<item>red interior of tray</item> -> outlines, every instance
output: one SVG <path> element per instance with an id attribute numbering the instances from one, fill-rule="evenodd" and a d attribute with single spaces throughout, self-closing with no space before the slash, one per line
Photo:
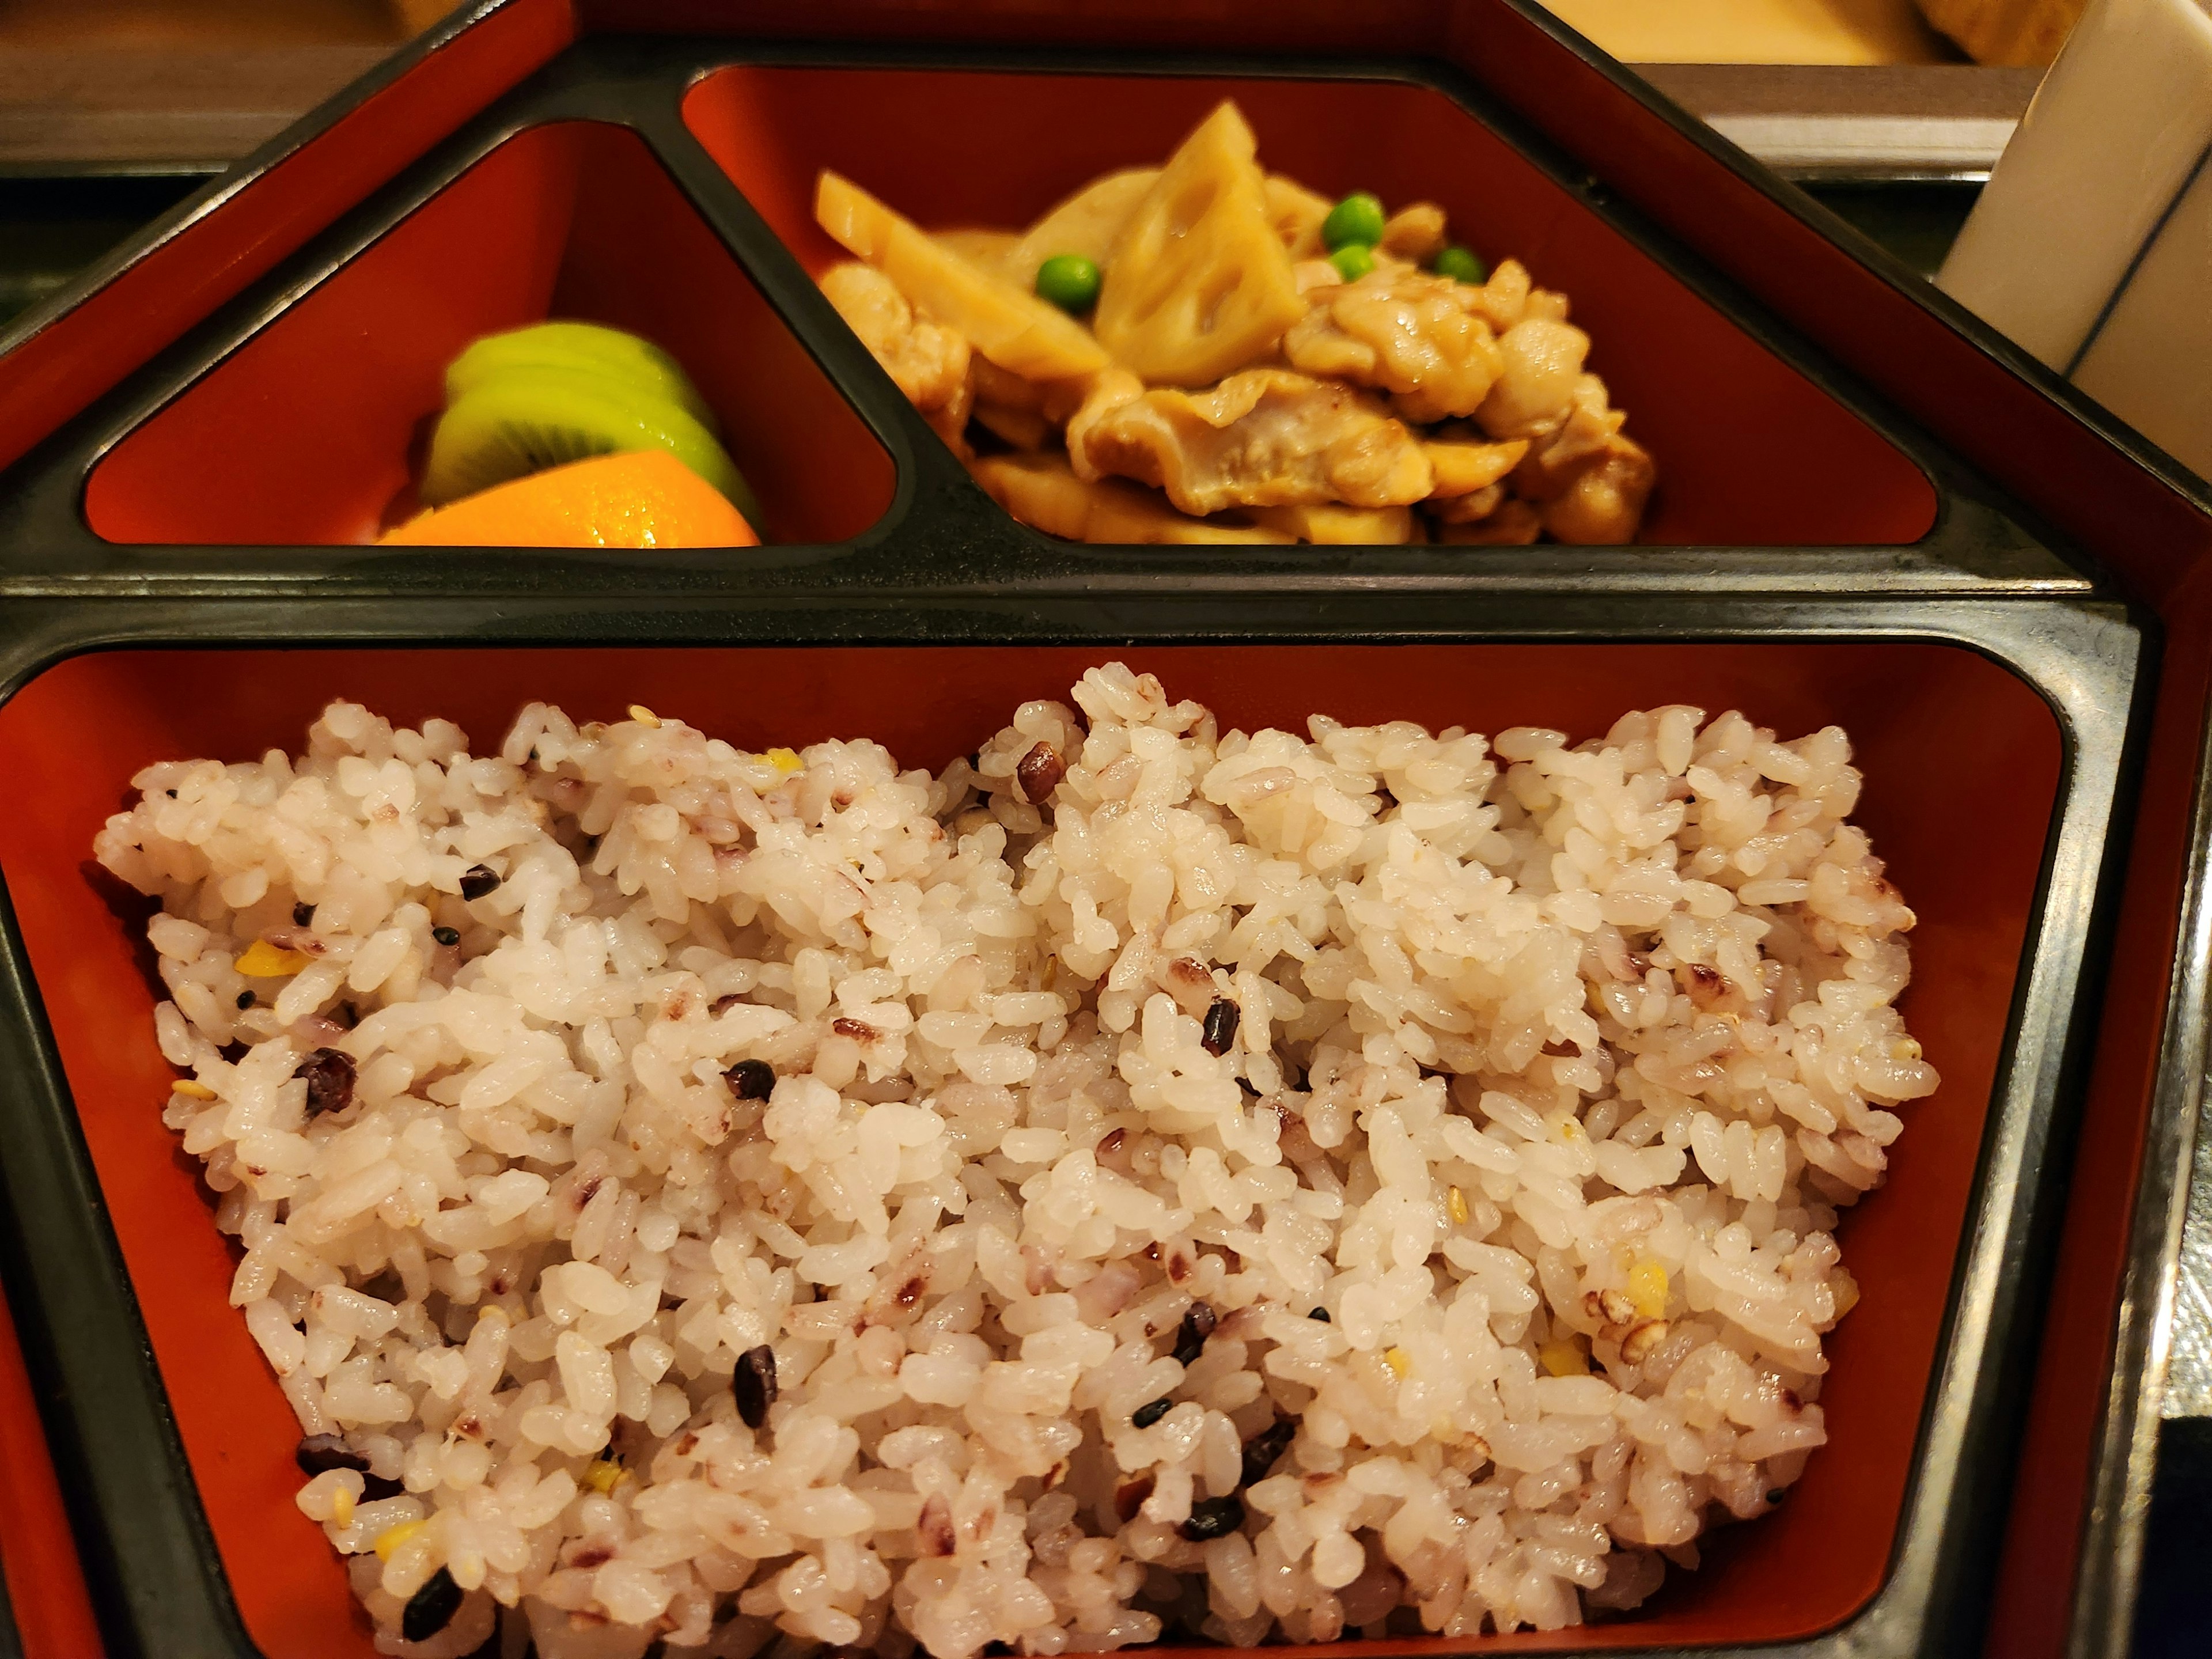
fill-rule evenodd
<path id="1" fill-rule="evenodd" d="M 1079 76 L 739 66 L 704 77 L 685 100 L 690 127 L 811 271 L 846 257 L 812 221 L 814 180 L 823 167 L 843 173 L 926 228 L 1023 227 L 1094 176 L 1124 167 L 1158 164 L 1219 99 L 1234 96 L 1258 133 L 1261 163 L 1331 197 L 1370 188 L 1393 206 L 1425 198 L 1443 206 L 1456 234 L 1488 260 L 1518 257 L 1540 284 L 1564 290 L 1595 343 L 1590 364 L 1629 415 L 1628 432 L 1654 453 L 1662 480 L 1640 538 L 1653 544 L 1716 545 L 1881 544 L 1917 542 L 1934 524 L 1936 496 L 1918 466 L 1849 410 L 1684 286 L 1459 106 L 1434 91 L 1401 82 Z"/>
<path id="2" fill-rule="evenodd" d="M 8 1303 L 0 1297 L 0 1455 L 9 1473 L 9 1501 L 0 1508 L 0 1571 L 23 1659 L 94 1659 L 101 1650 L 93 1606 L 69 1526 L 52 1456 L 44 1438 L 36 1401 Z"/>
<path id="3" fill-rule="evenodd" d="M 118 445 L 92 471 L 84 501 L 90 527 L 107 540 L 155 544 L 297 544 L 363 542 L 417 510 L 411 482 L 451 359 L 477 337 L 554 316 L 603 322 L 647 336 L 675 354 L 721 420 L 726 444 L 762 501 L 763 541 L 834 543 L 865 532 L 889 505 L 895 481 L 890 459 L 635 134 L 611 125 L 573 121 L 530 129 L 508 140 L 276 319 Z"/>
<path id="4" fill-rule="evenodd" d="M 1868 782 L 1858 816 L 1920 916 L 1907 1018 L 1947 1081 L 1937 1097 L 1910 1107 L 1890 1185 L 1845 1222 L 1843 1243 L 1865 1298 L 1833 1338 L 1826 1403 L 1833 1441 L 1776 1515 L 1711 1539 L 1703 1571 L 1678 1578 L 1640 1618 L 1571 1633 L 1500 1639 L 1499 1649 L 1624 1648 L 1792 1639 L 1835 1625 L 1875 1593 L 1887 1571 L 2062 767 L 2062 739 L 2049 708 L 2029 687 L 1970 651 L 1918 643 L 1731 646 L 1035 647 L 124 652 L 75 658 L 46 672 L 0 709 L 0 760 L 40 781 L 41 811 L 0 818 L 0 861 L 180 1431 L 248 1628 L 270 1659 L 370 1651 L 334 1557 L 293 1506 L 295 1423 L 241 1322 L 224 1304 L 233 1261 L 195 1171 L 158 1120 L 170 1073 L 155 1047 L 141 930 L 144 911 L 88 863 L 91 839 L 143 763 L 175 756 L 254 757 L 270 745 L 296 750 L 320 705 L 341 695 L 410 724 L 434 713 L 458 719 L 485 750 L 525 699 L 553 698 L 579 717 L 611 717 L 635 701 L 749 747 L 870 735 L 910 764 L 938 765 L 971 749 L 1023 699 L 1060 694 L 1085 665 L 1117 653 L 1238 725 L 1297 724 L 1316 708 L 1358 722 L 1402 717 L 1488 729 L 1534 721 L 1600 733 L 1622 709 L 1664 698 L 1744 710 L 1790 736 L 1834 721 L 1851 732 Z M 1439 1650 L 1449 1644 L 1359 1644 L 1373 1656 Z"/>

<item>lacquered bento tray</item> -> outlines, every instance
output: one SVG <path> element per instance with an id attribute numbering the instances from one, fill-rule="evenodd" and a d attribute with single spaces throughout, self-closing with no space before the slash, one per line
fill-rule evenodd
<path id="1" fill-rule="evenodd" d="M 2181 1109 L 2150 1109 L 2203 663 L 2167 629 L 2193 611 L 2203 507 L 2002 346 L 1944 310 L 1536 13 L 1510 3 L 1077 8 L 1017 0 L 988 12 L 874 5 L 585 8 L 514 0 L 474 8 L 160 228 L 76 295 L 0 341 L 0 746 L 53 786 L 55 810 L 0 842 L 11 914 L 0 1065 L 24 1082 L 0 1176 L 11 1200 L 7 1278 L 109 1646 L 120 1653 L 368 1650 L 323 1540 L 291 1510 L 289 1419 L 222 1296 L 222 1246 L 141 1097 L 157 1084 L 143 973 L 78 866 L 133 766 L 157 753 L 283 743 L 325 696 L 377 691 L 402 713 L 465 708 L 487 730 L 521 696 L 652 702 L 696 720 L 823 720 L 955 753 L 965 685 L 1040 696 L 1085 660 L 1170 664 L 1232 709 L 1293 719 L 1324 686 L 1361 712 L 1490 720 L 1501 662 L 1612 708 L 1660 685 L 1845 725 L 1900 772 L 1954 764 L 1934 801 L 1881 805 L 1884 850 L 1924 863 L 1941 985 L 1911 994 L 1957 1048 L 1923 1160 L 1852 1224 L 1852 1248 L 1893 1276 L 1894 1324 L 1846 1324 L 1830 1409 L 1863 1424 L 1858 1455 L 1833 1447 L 1783 1514 L 1714 1542 L 1711 1565 L 1635 1620 L 1482 1647 L 1933 1654 L 1988 1641 L 1992 1653 L 2053 1651 L 2066 1632 L 2086 1482 L 2133 1465 L 2090 1450 L 2146 1370 L 2107 1362 L 2142 1139 Z M 826 251 L 805 212 L 815 167 L 837 165 L 929 220 L 1024 217 L 1103 167 L 1152 157 L 1224 93 L 1252 115 L 1265 155 L 1320 187 L 1431 195 L 1571 294 L 1667 478 L 1644 549 L 1074 548 L 1024 531 L 977 491 L 811 287 Z M 641 328 L 686 358 L 763 498 L 763 550 L 605 556 L 360 547 L 406 501 L 409 451 L 451 352 L 478 332 L 553 313 Z M 2080 1157 L 2069 1159 L 2113 917 L 2122 933 Z M 2148 745 L 2129 908 L 2109 906 Z M 2024 1434 L 2039 1314 L 2046 1355 Z"/>

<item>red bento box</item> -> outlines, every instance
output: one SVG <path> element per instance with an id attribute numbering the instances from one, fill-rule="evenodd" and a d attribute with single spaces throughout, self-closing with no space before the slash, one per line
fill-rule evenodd
<path id="1" fill-rule="evenodd" d="M 706 593 L 735 565 L 708 556 L 619 569 L 514 555 L 424 562 L 336 551 L 407 511 L 409 458 L 447 357 L 473 334 L 551 313 L 592 317 L 665 337 L 715 406 L 764 505 L 763 550 L 742 568 L 765 606 L 783 582 L 926 601 L 934 583 L 993 598 L 1245 584 L 1495 592 L 1709 594 L 1716 636 L 1773 635 L 1726 649 L 1624 644 L 1632 623 L 1561 623 L 1562 644 L 1436 647 L 1565 652 L 1540 670 L 1562 696 L 1623 706 L 1639 650 L 1673 651 L 1664 672 L 1814 722 L 1833 717 L 1907 760 L 1948 734 L 2021 766 L 1956 794 L 1953 822 L 2005 811 L 2029 825 L 1976 868 L 1945 863 L 1908 816 L 1881 830 L 1885 851 L 1943 890 L 1966 939 L 2018 957 L 2073 737 L 2027 684 L 1951 643 L 1936 609 L 1857 645 L 1808 643 L 1809 605 L 1841 589 L 1947 603 L 2133 602 L 2163 661 L 2134 684 L 2132 747 L 2144 770 L 2058 1261 L 1985 1643 L 1996 1655 L 2088 1652 L 2126 1612 L 2128 1542 L 2090 1515 L 2143 1476 L 2134 1447 L 2157 1380 L 2142 1350 L 2189 1095 L 2175 1064 L 2203 964 L 2190 813 L 2212 654 L 2205 600 L 2212 510 L 2186 477 L 1531 8 L 1511 0 L 969 5 L 836 0 L 810 6 L 512 0 L 472 6 L 106 265 L 80 294 L 0 339 L 0 593 L 22 617 L 0 744 L 55 780 L 52 825 L 0 854 L 100 1180 L 88 1201 L 143 1203 L 117 1226 L 210 1530 L 177 1548 L 228 1564 L 246 1636 L 268 1654 L 368 1650 L 320 1543 L 290 1510 L 272 1393 L 240 1330 L 204 1328 L 206 1368 L 175 1364 L 222 1255 L 190 1179 L 136 1123 L 92 1116 L 84 1066 L 151 1088 L 150 1044 L 117 1049 L 53 1005 L 57 977 L 80 972 L 88 994 L 131 994 L 120 931 L 70 967 L 73 943 L 105 926 L 60 864 L 136 762 L 161 750 L 286 742 L 321 696 L 383 687 L 394 710 L 464 709 L 489 732 L 519 671 L 582 703 L 672 675 L 659 696 L 740 722 L 666 655 L 619 658 L 587 618 L 635 583 Z M 1573 295 L 1609 381 L 1665 469 L 1644 551 L 1272 550 L 1234 570 L 1042 543 L 988 510 L 805 282 L 830 257 L 806 211 L 814 169 L 835 165 L 930 222 L 1021 219 L 1103 167 L 1156 156 L 1224 92 L 1243 103 L 1273 164 L 1328 191 L 1369 184 L 1434 197 Z M 1864 1456 L 1817 1459 L 1803 1495 L 1831 1499 L 1834 1540 L 1808 1503 L 1714 1547 L 1715 1565 L 1638 1621 L 1494 1645 L 1564 1650 L 1839 1639 L 1902 1566 L 1891 1552 L 1952 1281 L 1952 1257 L 1916 1261 L 1903 1198 L 1938 1237 L 1958 1234 L 1980 1121 L 1966 1115 L 1916 1144 L 1948 1149 L 1853 1221 L 1852 1248 L 1898 1273 L 1899 1340 L 1839 1336 L 1838 1389 L 1860 1376 Z M 439 608 L 466 588 L 477 641 L 498 632 L 483 596 L 534 588 L 572 598 L 573 613 L 532 633 L 601 647 L 528 664 L 482 651 L 290 660 L 246 650 L 201 659 L 190 708 L 169 708 L 167 643 L 216 644 L 210 628 L 131 620 L 132 601 L 177 592 L 268 638 L 250 593 L 329 598 L 332 623 L 275 633 L 327 646 L 390 635 L 343 609 L 373 593 L 419 606 L 422 641 L 459 637 Z M 34 1476 L 0 1524 L 0 1552 L 33 1659 L 94 1651 L 102 1639 L 49 1544 L 65 1526 L 56 1490 Z M 1372 712 L 1430 716 L 1411 656 L 1329 665 L 1282 654 L 1245 696 L 1267 718 L 1398 689 Z M 1916 989 L 1913 1017 L 1951 1031 L 1957 1097 L 1986 1097 L 2014 1011 L 2010 979 Z M 787 711 L 890 736 L 898 704 L 844 705 L 827 693 Z M 0 1412 L 0 1441 L 23 1468 L 49 1466 L 27 1418 Z M 58 1413 L 59 1372 L 25 1320 L 34 1393 Z M 1832 697 L 1814 694 L 1811 652 L 1857 652 Z M 1960 1626 L 1922 1632 L 1952 1651 L 1972 1641 L 1983 1596 L 1966 1594 Z M 955 730 L 921 722 L 909 759 L 938 759 Z M 992 696 L 1040 695 L 1021 674 L 990 670 Z M 2002 1470 L 1960 1502 L 2006 1502 Z M 698 72 L 670 87 L 669 52 L 690 52 Z M 96 1537 L 93 1601 L 111 1595 Z M 1942 720 L 1899 721 L 1917 696 Z"/>

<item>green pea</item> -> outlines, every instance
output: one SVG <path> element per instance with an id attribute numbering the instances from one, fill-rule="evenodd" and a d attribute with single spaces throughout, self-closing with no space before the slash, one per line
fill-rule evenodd
<path id="1" fill-rule="evenodd" d="M 1435 274 L 1462 283 L 1479 285 L 1486 282 L 1487 271 L 1482 261 L 1463 245 L 1449 245 L 1435 255 L 1431 267 Z"/>
<path id="2" fill-rule="evenodd" d="M 1333 252 L 1348 246 L 1361 245 L 1371 246 L 1380 241 L 1385 227 L 1385 214 L 1381 200 L 1370 192 L 1360 191 L 1346 197 L 1333 208 L 1322 226 L 1322 237 L 1324 246 Z"/>
<path id="3" fill-rule="evenodd" d="M 1371 247 L 1360 243 L 1347 243 L 1329 255 L 1329 262 L 1347 283 L 1355 282 L 1375 269 L 1376 263 Z"/>
<path id="4" fill-rule="evenodd" d="M 1069 313 L 1080 313 L 1090 310 L 1097 301 L 1103 279 L 1097 263 L 1080 254 L 1065 253 L 1048 257 L 1039 265 L 1035 283 L 1036 294 Z"/>

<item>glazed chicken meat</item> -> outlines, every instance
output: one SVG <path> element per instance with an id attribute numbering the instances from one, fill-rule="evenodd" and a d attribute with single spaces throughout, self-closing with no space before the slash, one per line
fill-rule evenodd
<path id="1" fill-rule="evenodd" d="M 1105 543 L 1622 544 L 1634 539 L 1656 477 L 1650 455 L 1627 435 L 1563 294 L 1539 288 L 1511 258 L 1491 269 L 1451 239 L 1444 210 L 1424 201 L 1389 214 L 1364 193 L 1334 203 L 1259 165 L 1255 137 L 1234 102 L 1224 102 L 1160 168 L 1130 168 L 1095 179 L 1025 230 L 961 228 L 927 233 L 842 175 L 824 171 L 817 185 L 817 219 L 853 259 L 823 272 L 822 290 L 904 393 L 1002 507 L 1049 535 Z"/>

